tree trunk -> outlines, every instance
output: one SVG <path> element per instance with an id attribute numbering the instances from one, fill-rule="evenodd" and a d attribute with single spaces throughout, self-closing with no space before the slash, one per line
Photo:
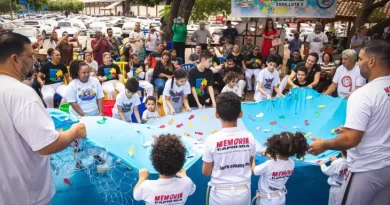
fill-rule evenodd
<path id="1" fill-rule="evenodd" d="M 372 35 L 377 34 L 381 36 L 382 36 L 385 27 L 390 26 L 390 18 L 386 18 L 388 19 L 382 21 L 379 23 L 375 25 L 370 28 L 369 29 L 368 33 L 366 34 L 369 36 L 374 36 Z"/>
<path id="2" fill-rule="evenodd" d="M 193 8 L 195 1 L 196 0 L 185 0 L 181 2 L 179 9 L 180 13 L 179 11 L 179 16 L 180 16 L 185 19 L 185 24 L 187 25 Z"/>
<path id="3" fill-rule="evenodd" d="M 172 32 L 173 20 L 177 17 L 179 12 L 179 8 L 181 4 L 182 0 L 172 0 L 171 7 L 171 9 L 168 23 L 164 29 L 163 28 L 165 40 L 171 40 L 173 36 Z M 186 0 L 185 0 L 183 1 L 188 1 Z"/>
<path id="4" fill-rule="evenodd" d="M 123 10 L 123 13 L 126 17 L 129 13 L 130 15 L 131 5 L 131 0 L 125 0 L 127 1 L 123 1 L 123 8 L 122 6 Z"/>

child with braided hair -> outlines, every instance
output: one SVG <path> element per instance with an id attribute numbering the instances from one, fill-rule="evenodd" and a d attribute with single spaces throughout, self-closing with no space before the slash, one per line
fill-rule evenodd
<path id="1" fill-rule="evenodd" d="M 282 205 L 286 203 L 286 199 L 285 195 L 287 192 L 285 185 L 293 172 L 294 166 L 294 161 L 288 158 L 294 156 L 300 158 L 304 157 L 309 146 L 303 134 L 299 132 L 294 133 L 288 132 L 283 132 L 279 134 L 275 134 L 266 141 L 265 146 L 267 146 L 264 154 L 270 158 L 269 160 L 259 165 L 255 166 L 255 163 L 252 163 L 252 170 L 254 175 L 261 176 L 258 185 L 258 192 L 256 197 L 260 199 L 258 204 L 265 205 Z"/>

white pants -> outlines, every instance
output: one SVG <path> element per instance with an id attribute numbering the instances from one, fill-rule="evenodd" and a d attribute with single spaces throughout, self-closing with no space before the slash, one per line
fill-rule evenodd
<path id="1" fill-rule="evenodd" d="M 47 106 L 47 108 L 53 108 L 54 106 L 53 98 L 56 93 L 62 97 L 61 104 L 66 103 L 66 98 L 67 86 L 62 82 L 59 83 L 45 85 L 41 88 L 41 92 L 44 100 Z"/>
<path id="2" fill-rule="evenodd" d="M 331 186 L 329 192 L 329 196 L 328 205 L 336 205 L 337 203 L 337 199 L 339 191 L 341 187 L 337 186 Z"/>
<path id="3" fill-rule="evenodd" d="M 282 80 L 279 86 L 279 88 L 280 92 L 284 92 L 282 91 L 287 87 L 289 75 L 286 75 Z"/>
<path id="4" fill-rule="evenodd" d="M 125 90 L 125 85 L 117 80 L 111 80 L 102 83 L 102 88 L 105 93 L 107 93 L 109 101 L 110 100 L 114 100 L 115 98 L 115 91 L 121 92 Z"/>
<path id="5" fill-rule="evenodd" d="M 248 85 L 247 90 L 252 90 L 252 83 L 251 79 L 254 74 L 255 78 L 255 81 L 257 81 L 258 76 L 261 70 L 262 69 L 246 69 L 245 73 L 245 77 Z"/>
<path id="6" fill-rule="evenodd" d="M 149 96 L 153 96 L 154 92 L 154 86 L 152 84 L 145 80 L 139 80 L 139 87 L 145 90 L 145 91 L 148 97 Z"/>
<path id="7" fill-rule="evenodd" d="M 251 201 L 251 193 L 250 186 L 249 184 L 247 188 L 240 188 L 236 189 L 232 186 L 231 189 L 216 190 L 216 187 L 210 187 L 209 205 L 250 205 Z"/>
<path id="8" fill-rule="evenodd" d="M 154 69 L 150 69 L 146 72 L 145 79 L 146 81 L 152 84 L 153 75 Z"/>
<path id="9" fill-rule="evenodd" d="M 246 85 L 246 81 L 244 80 L 239 80 L 237 85 L 238 85 L 241 95 L 240 97 L 242 97 L 244 93 L 244 90 Z"/>

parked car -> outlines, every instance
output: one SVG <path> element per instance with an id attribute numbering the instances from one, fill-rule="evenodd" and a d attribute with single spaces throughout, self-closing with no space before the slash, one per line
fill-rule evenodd
<path id="1" fill-rule="evenodd" d="M 149 29 L 150 27 L 151 26 L 152 26 L 157 30 L 159 31 L 160 29 L 161 23 L 158 21 L 149 21 L 145 29 Z"/>
<path id="2" fill-rule="evenodd" d="M 135 22 L 127 22 L 123 25 L 122 29 L 122 33 L 125 34 L 125 37 L 128 37 L 132 31 L 133 31 L 135 26 Z"/>
<path id="3" fill-rule="evenodd" d="M 38 29 L 42 35 L 44 39 L 47 37 L 49 37 L 51 35 L 53 28 L 50 24 L 46 23 L 46 21 L 40 20 L 25 20 L 23 26 L 28 27 L 34 27 Z"/>
<path id="4" fill-rule="evenodd" d="M 210 44 L 215 45 L 222 45 L 223 42 L 222 41 L 223 32 L 224 28 L 216 28 L 212 29 L 212 31 L 210 31 L 212 38 Z"/>
<path id="5" fill-rule="evenodd" d="M 37 38 L 40 33 L 40 31 L 35 27 L 19 27 L 21 28 L 16 28 L 12 31 L 15 33 L 17 33 L 25 36 L 29 38 L 31 42 L 32 43 L 33 43 L 37 42 Z"/>
<path id="6" fill-rule="evenodd" d="M 16 27 L 17 29 L 17 26 L 11 22 L 8 22 L 4 23 L 0 23 L 0 31 L 1 29 L 7 32 L 12 32 Z"/>
<path id="7" fill-rule="evenodd" d="M 62 37 L 63 32 L 67 32 L 69 37 L 73 37 L 75 33 L 78 33 L 79 31 L 79 30 L 76 26 L 76 24 L 68 21 L 62 21 L 58 23 L 56 31 L 57 34 L 59 39 Z"/>
<path id="8" fill-rule="evenodd" d="M 122 29 L 118 27 L 111 27 L 111 28 L 113 31 L 113 36 L 116 37 L 120 37 L 122 34 Z M 102 34 L 103 34 L 107 36 L 108 35 L 107 33 L 107 29 L 103 29 L 101 30 Z"/>

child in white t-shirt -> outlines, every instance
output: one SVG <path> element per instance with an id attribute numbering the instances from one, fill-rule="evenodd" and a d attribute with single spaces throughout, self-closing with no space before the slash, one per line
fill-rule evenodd
<path id="1" fill-rule="evenodd" d="M 211 179 L 208 185 L 210 190 L 209 201 L 209 205 L 223 205 L 228 204 L 249 205 L 251 201 L 251 166 L 256 150 L 256 143 L 252 133 L 237 127 L 237 119 L 242 117 L 241 100 L 239 96 L 231 92 L 228 92 L 219 94 L 216 100 L 216 117 L 222 122 L 222 129 L 218 132 L 209 136 L 206 140 L 203 157 L 203 165 L 202 172 L 206 177 L 211 175 Z"/>
<path id="2" fill-rule="evenodd" d="M 271 99 L 272 94 L 273 90 L 277 93 L 277 96 L 284 96 L 280 91 L 278 87 L 280 83 L 280 79 L 279 74 L 275 69 L 278 65 L 277 60 L 278 62 L 278 57 L 275 55 L 269 55 L 267 59 L 267 68 L 261 70 L 256 80 L 257 82 L 254 98 L 256 102 L 262 101 L 267 99 Z"/>
<path id="3" fill-rule="evenodd" d="M 186 71 L 182 69 L 177 69 L 174 73 L 172 78 L 171 78 L 166 82 L 165 87 L 163 91 L 163 106 L 165 114 L 168 115 L 170 114 L 173 115 L 176 113 L 181 113 L 181 107 L 184 105 L 187 110 L 188 111 L 192 111 L 189 105 L 188 100 L 188 95 L 191 94 L 191 88 L 189 83 L 187 80 L 188 75 Z"/>
<path id="4" fill-rule="evenodd" d="M 147 205 L 161 204 L 168 205 L 184 205 L 188 197 L 194 193 L 196 189 L 196 186 L 189 177 L 187 177 L 185 169 L 182 169 L 186 158 L 186 149 L 180 140 L 178 136 L 169 134 L 165 135 L 161 135 L 156 139 L 151 152 L 152 165 L 159 174 L 159 179 L 155 180 L 148 180 L 148 169 L 139 169 L 139 179 L 133 191 L 134 200 L 144 200 Z"/>
<path id="5" fill-rule="evenodd" d="M 330 159 L 332 162 L 330 166 L 326 166 L 325 162 L 324 161 L 320 161 L 319 163 L 321 167 L 321 171 L 326 175 L 329 176 L 328 180 L 328 184 L 330 185 L 328 205 L 333 205 L 337 204 L 337 196 L 342 185 L 344 181 L 344 177 L 347 171 L 348 171 L 348 167 L 346 159 L 347 153 L 346 151 L 342 151 L 342 158 L 338 158 L 335 156 L 331 157 Z"/>
<path id="6" fill-rule="evenodd" d="M 288 158 L 294 155 L 297 159 L 304 157 L 309 146 L 303 134 L 299 132 L 294 134 L 289 132 L 281 132 L 283 133 L 273 135 L 272 137 L 268 138 L 265 144 L 267 147 L 265 153 L 270 159 L 259 165 L 255 166 L 255 163 L 252 164 L 253 175 L 260 176 L 258 187 L 258 192 L 256 196 L 259 200 L 258 204 L 265 205 L 284 205 L 286 201 L 285 195 L 287 192 L 285 186 L 294 169 L 294 161 Z"/>
<path id="7" fill-rule="evenodd" d="M 138 96 L 137 91 L 139 86 L 139 82 L 134 78 L 129 78 L 126 83 L 125 87 L 125 91 L 120 92 L 116 98 L 116 102 L 112 110 L 113 116 L 113 118 L 115 118 L 128 122 L 132 122 L 132 118 L 131 117 L 133 113 L 133 111 L 138 123 L 141 123 L 141 120 L 140 115 L 138 109 L 138 105 L 140 105 L 141 104 L 139 94 Z"/>
<path id="8" fill-rule="evenodd" d="M 143 112 L 142 117 L 142 121 L 146 122 L 150 120 L 157 119 L 159 118 L 159 113 L 155 110 L 156 104 L 156 98 L 153 96 L 147 96 L 145 104 L 147 109 Z"/>
<path id="9" fill-rule="evenodd" d="M 226 84 L 222 90 L 221 93 L 229 92 L 233 92 L 234 93 L 238 95 L 236 96 L 242 97 L 242 95 L 241 90 L 240 90 L 238 85 L 239 77 L 235 72 L 229 72 L 225 75 L 224 80 L 224 81 Z"/>

